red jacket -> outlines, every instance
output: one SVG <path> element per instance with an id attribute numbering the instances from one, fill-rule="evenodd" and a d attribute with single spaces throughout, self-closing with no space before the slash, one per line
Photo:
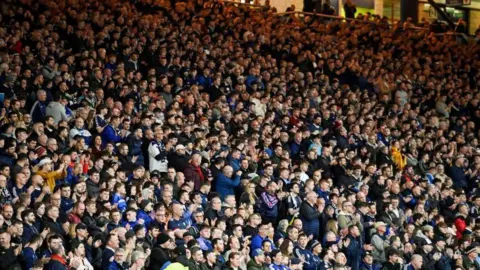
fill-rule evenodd
<path id="1" fill-rule="evenodd" d="M 460 215 L 455 218 L 454 223 L 457 231 L 456 232 L 456 236 L 458 240 L 462 239 L 463 235 L 464 230 L 465 232 L 466 226 L 466 218 Z"/>

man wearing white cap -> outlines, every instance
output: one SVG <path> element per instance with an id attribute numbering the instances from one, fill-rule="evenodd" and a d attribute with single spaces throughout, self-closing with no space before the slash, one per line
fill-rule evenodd
<path id="1" fill-rule="evenodd" d="M 183 172 L 183 171 L 187 165 L 189 160 L 189 158 L 186 154 L 186 148 L 185 146 L 181 144 L 177 144 L 175 148 L 175 152 L 172 153 L 168 155 L 168 160 L 169 166 L 173 167 L 177 172 Z"/>
<path id="2" fill-rule="evenodd" d="M 385 252 L 385 248 L 389 246 L 389 242 L 387 238 L 387 236 L 385 236 L 387 223 L 382 222 L 377 222 L 376 224 L 375 222 L 376 233 L 374 233 L 371 240 L 371 244 L 373 245 L 372 256 L 373 254 L 374 262 L 377 264 L 382 264 L 386 261 Z"/>

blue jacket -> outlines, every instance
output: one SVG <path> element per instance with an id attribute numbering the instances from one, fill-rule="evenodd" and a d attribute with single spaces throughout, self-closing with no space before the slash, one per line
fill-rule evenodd
<path id="1" fill-rule="evenodd" d="M 368 265 L 364 262 L 362 261 L 360 265 L 360 270 L 379 270 L 381 269 L 378 265 L 374 264 Z"/>
<path id="2" fill-rule="evenodd" d="M 152 221 L 152 218 L 144 211 L 140 209 L 140 210 L 137 211 L 137 219 L 143 219 L 144 221 L 145 228 L 146 226 L 147 228 Z"/>
<path id="3" fill-rule="evenodd" d="M 308 202 L 304 201 L 303 201 L 300 207 L 300 209 L 299 216 L 303 223 L 303 228 L 304 232 L 308 235 L 312 235 L 316 238 L 318 238 L 320 229 L 320 223 L 319 218 L 321 214 L 315 207 L 311 206 Z"/>
<path id="4" fill-rule="evenodd" d="M 199 75 L 196 80 L 197 84 L 204 87 L 204 89 L 206 89 L 210 87 L 213 83 L 213 79 L 210 77 L 206 77 L 203 75 Z"/>
<path id="5" fill-rule="evenodd" d="M 29 225 L 25 223 L 24 224 L 23 228 L 24 226 L 22 237 L 22 242 L 24 245 L 29 242 L 33 235 L 39 234 L 39 232 L 35 226 L 33 225 Z"/>
<path id="6" fill-rule="evenodd" d="M 238 159 L 234 159 L 233 157 L 229 156 L 228 159 L 229 165 L 233 167 L 234 172 L 237 172 L 240 168 L 240 162 L 242 162 Z"/>
<path id="7" fill-rule="evenodd" d="M 106 248 L 103 250 L 102 257 L 102 261 L 101 268 L 104 270 L 109 270 L 109 267 L 111 263 L 110 259 L 113 257 L 114 257 L 114 251 L 108 248 Z"/>
<path id="8" fill-rule="evenodd" d="M 70 186 L 72 186 L 78 182 L 79 178 L 79 177 L 74 175 L 73 173 L 73 169 L 71 167 L 67 167 L 67 175 L 64 180 L 64 182 L 68 184 Z"/>
<path id="9" fill-rule="evenodd" d="M 117 208 L 122 212 L 120 213 L 124 213 L 127 207 L 127 205 L 125 199 L 121 197 L 118 193 L 115 193 L 112 199 L 112 205 L 115 204 L 117 204 Z"/>
<path id="10" fill-rule="evenodd" d="M 305 259 L 304 264 L 304 269 L 317 269 L 315 268 L 316 262 L 315 262 L 318 258 L 318 264 L 320 263 L 321 259 L 317 256 L 314 257 L 313 253 L 309 250 L 307 249 L 303 249 L 298 246 L 296 246 L 293 251 L 293 255 L 297 258 L 301 259 L 302 257 Z"/>
<path id="11" fill-rule="evenodd" d="M 288 266 L 282 265 L 277 265 L 273 263 L 269 265 L 269 269 L 272 270 L 288 270 L 291 268 L 286 267 Z"/>
<path id="12" fill-rule="evenodd" d="M 0 155 L 0 164 L 5 164 L 9 166 L 9 167 L 13 167 L 14 163 L 12 162 L 14 162 L 14 158 L 13 157 L 8 155 L 5 153 Z"/>
<path id="13" fill-rule="evenodd" d="M 43 121 L 43 120 L 46 115 L 46 105 L 44 102 L 36 101 L 32 107 L 30 114 L 31 114 L 32 122 L 33 123 L 35 123 Z"/>
<path id="14" fill-rule="evenodd" d="M 262 238 L 260 235 L 256 234 L 252 239 L 251 242 L 251 247 L 250 249 L 252 252 L 256 249 L 261 249 L 262 247 L 262 243 L 265 239 L 266 238 Z"/>
<path id="15" fill-rule="evenodd" d="M 122 138 L 111 125 L 107 125 L 104 129 L 101 134 L 102 141 L 104 144 L 107 143 L 116 143 L 120 142 Z"/>
<path id="16" fill-rule="evenodd" d="M 68 213 L 73 207 L 74 203 L 72 199 L 68 198 L 66 198 L 62 197 L 61 202 L 61 211 L 64 213 Z"/>
<path id="17" fill-rule="evenodd" d="M 34 264 L 37 259 L 37 256 L 34 250 L 30 247 L 27 247 L 23 249 L 21 254 L 22 260 L 22 269 L 24 269 L 28 270 L 32 268 Z"/>
<path id="18" fill-rule="evenodd" d="M 305 260 L 303 269 L 306 270 L 317 270 L 321 269 L 321 266 L 325 264 L 324 263 L 320 257 L 310 252 L 310 256 L 307 258 L 305 258 Z"/>
<path id="19" fill-rule="evenodd" d="M 345 254 L 347 258 L 347 265 L 352 268 L 350 269 L 353 270 L 359 270 L 360 268 L 360 264 L 362 260 L 362 255 L 363 251 L 362 248 L 362 244 L 360 238 L 354 238 L 353 236 L 349 235 L 346 237 L 351 240 L 348 246 L 344 248 L 345 250 Z"/>
<path id="20" fill-rule="evenodd" d="M 121 270 L 125 269 L 124 267 L 117 262 L 115 261 L 114 261 L 110 263 L 108 270 Z"/>
<path id="21" fill-rule="evenodd" d="M 142 143 L 143 143 L 142 139 L 138 140 L 132 135 L 128 137 L 127 141 L 129 148 L 129 156 L 138 156 L 137 160 L 136 160 L 135 164 L 138 165 L 144 166 L 144 158 L 142 148 Z"/>
<path id="22" fill-rule="evenodd" d="M 451 167 L 449 171 L 449 176 L 452 178 L 454 187 L 457 188 L 466 188 L 468 184 L 467 177 L 463 169 L 455 165 Z"/>
<path id="23" fill-rule="evenodd" d="M 234 179 L 229 178 L 227 177 L 222 173 L 221 173 L 217 176 L 216 183 L 216 190 L 222 200 L 228 195 L 234 195 L 234 188 L 238 186 L 240 183 L 240 177 L 239 175 L 235 175 Z"/>

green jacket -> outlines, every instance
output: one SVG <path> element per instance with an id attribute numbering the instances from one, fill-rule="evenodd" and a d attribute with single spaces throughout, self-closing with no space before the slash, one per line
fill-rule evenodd
<path id="1" fill-rule="evenodd" d="M 262 265 L 258 264 L 253 260 L 255 259 L 251 259 L 247 264 L 247 270 L 266 270 L 269 268 L 265 265 Z"/>

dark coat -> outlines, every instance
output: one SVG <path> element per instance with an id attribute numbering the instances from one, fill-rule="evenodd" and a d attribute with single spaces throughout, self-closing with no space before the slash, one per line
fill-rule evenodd
<path id="1" fill-rule="evenodd" d="M 60 235 L 64 236 L 65 234 L 65 232 L 60 223 L 58 220 L 56 222 L 52 220 L 52 219 L 48 217 L 44 217 L 44 226 L 45 228 L 49 228 L 51 232 L 54 232 Z"/>
<path id="2" fill-rule="evenodd" d="M 189 159 L 189 156 L 185 155 L 179 155 L 175 152 L 168 155 L 168 160 L 169 166 L 173 167 L 176 171 L 178 171 L 183 172 L 190 164 L 188 163 Z"/>
<path id="3" fill-rule="evenodd" d="M 110 268 L 111 260 L 114 256 L 114 251 L 108 248 L 106 248 L 103 250 L 102 257 L 101 269 L 105 270 L 109 270 Z"/>
<path id="4" fill-rule="evenodd" d="M 308 235 L 312 235 L 315 237 L 313 238 L 318 238 L 319 234 L 320 225 L 319 218 L 321 214 L 318 210 L 307 202 L 303 201 L 300 207 L 300 219 L 302 220 L 303 224 L 303 228 L 304 232 Z"/>
<path id="5" fill-rule="evenodd" d="M 349 245 L 345 248 L 345 254 L 347 258 L 347 265 L 352 268 L 350 269 L 353 270 L 359 270 L 360 268 L 360 262 L 361 264 L 363 250 L 362 249 L 362 242 L 360 238 L 361 237 L 356 238 L 348 234 L 347 238 L 351 240 L 350 241 Z"/>
<path id="6" fill-rule="evenodd" d="M 195 185 L 195 190 L 199 190 L 202 183 L 202 180 L 200 175 L 193 165 L 189 163 L 187 163 L 183 170 L 184 174 L 186 180 L 193 181 Z M 204 178 L 205 180 L 205 176 L 204 174 Z"/>
<path id="7" fill-rule="evenodd" d="M 150 262 L 150 263 L 147 269 L 150 270 L 157 270 L 161 268 L 165 263 L 171 260 L 171 258 L 168 252 L 168 250 L 166 250 L 160 247 L 156 247 L 151 251 Z"/>

